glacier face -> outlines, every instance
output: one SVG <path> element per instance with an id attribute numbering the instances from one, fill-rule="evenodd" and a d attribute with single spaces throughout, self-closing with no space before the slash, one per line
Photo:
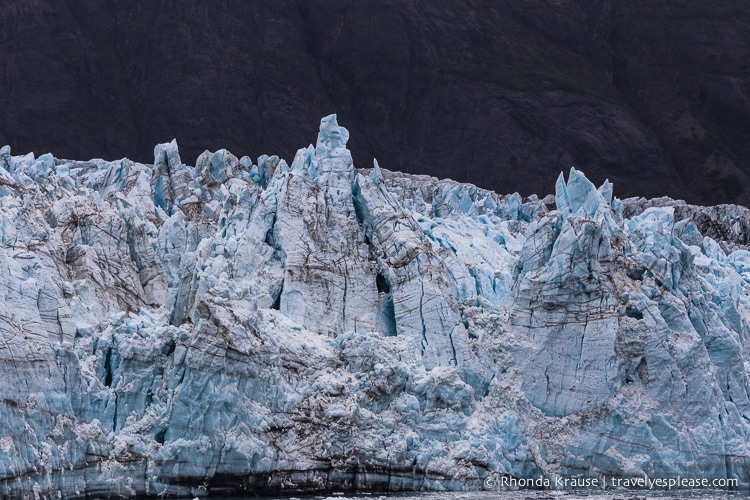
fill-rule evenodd
<path id="1" fill-rule="evenodd" d="M 0 340 L 0 494 L 200 495 L 219 492 L 344 489 L 478 489 L 489 474 L 531 477 L 630 475 L 732 477 L 750 483 L 750 401 L 748 393 L 750 298 L 749 210 L 737 206 L 695 207 L 671 200 L 613 199 L 611 183 L 597 189 L 579 170 L 557 180 L 555 198 L 501 196 L 463 183 L 372 169 L 356 170 L 346 146 L 348 133 L 332 115 L 323 119 L 316 145 L 299 150 L 291 166 L 277 157 L 239 158 L 224 150 L 203 153 L 192 168 L 182 163 L 175 141 L 156 146 L 153 166 L 122 160 L 67 161 L 47 155 L 12 156 L 9 147 L 0 148 Z"/>

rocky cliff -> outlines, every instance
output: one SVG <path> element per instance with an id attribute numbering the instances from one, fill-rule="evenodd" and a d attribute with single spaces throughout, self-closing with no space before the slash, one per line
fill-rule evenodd
<path id="1" fill-rule="evenodd" d="M 623 196 L 669 196 L 700 204 L 750 203 L 750 7 L 742 0 L 701 1 L 605 0 L 408 0 L 353 2 L 337 0 L 280 0 L 272 2 L 143 0 L 128 2 L 6 0 L 0 15 L 0 141 L 17 151 L 54 152 L 63 158 L 130 158 L 150 163 L 153 144 L 178 138 L 183 158 L 192 164 L 205 147 L 256 157 L 269 150 L 290 161 L 320 117 L 335 111 L 355 131 L 351 148 L 359 165 L 376 156 L 393 170 L 452 178 L 504 193 L 547 193 L 561 169 L 583 168 L 597 185 L 609 177 Z"/>
<path id="2" fill-rule="evenodd" d="M 598 189 L 575 168 L 557 180 L 554 198 L 501 195 L 465 183 L 373 169 L 356 169 L 346 145 L 350 134 L 330 115 L 322 120 L 316 145 L 298 151 L 291 166 L 276 157 L 238 158 L 225 150 L 201 153 L 194 167 L 183 164 L 175 141 L 156 146 L 153 165 L 124 160 L 70 161 L 0 149 L 0 488 L 2 495 L 198 495 L 250 491 L 477 489 L 496 474 L 519 478 L 620 476 L 734 478 L 750 484 L 750 408 L 747 362 L 750 355 L 750 253 L 747 249 L 748 210 L 738 206 L 696 207 L 666 199 L 616 199 L 608 181 Z"/>

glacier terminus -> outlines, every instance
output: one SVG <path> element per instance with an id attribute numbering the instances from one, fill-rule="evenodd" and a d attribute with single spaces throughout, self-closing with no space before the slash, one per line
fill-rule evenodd
<path id="1" fill-rule="evenodd" d="M 6 145 L 0 156 L 0 495 L 42 497 L 108 495 L 114 497 L 348 490 L 479 490 L 489 477 L 525 478 L 666 477 L 734 478 L 746 487 L 750 482 L 750 210 L 739 206 L 700 207 L 669 199 L 615 198 L 610 182 L 597 188 L 576 168 L 558 178 L 553 197 L 501 195 L 466 184 L 372 168 L 356 169 L 346 145 L 350 133 L 331 115 L 322 119 L 316 144 L 298 151 L 291 165 L 275 156 L 237 157 L 225 150 L 203 153 L 192 167 L 183 163 L 175 141 L 155 146 L 153 166 L 124 160 L 70 161 L 44 155 L 13 156 Z"/>

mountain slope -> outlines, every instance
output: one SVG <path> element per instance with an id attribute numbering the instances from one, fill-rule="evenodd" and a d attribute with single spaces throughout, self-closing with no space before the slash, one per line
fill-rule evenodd
<path id="1" fill-rule="evenodd" d="M 746 4 L 737 0 L 664 2 L 608 0 L 451 1 L 280 1 L 267 4 L 227 1 L 190 3 L 162 0 L 133 2 L 33 1 L 9 0 L 0 13 L 0 142 L 20 151 L 52 152 L 61 157 L 130 157 L 149 162 L 152 144 L 177 137 L 184 156 L 192 161 L 206 148 L 224 148 L 253 157 L 270 150 L 289 160 L 320 116 L 334 112 L 360 132 L 350 146 L 360 166 L 376 157 L 395 170 L 467 181 L 501 192 L 542 193 L 549 187 L 560 170 L 582 165 L 597 184 L 609 177 L 624 196 L 670 196 L 696 203 L 750 203 L 750 69 L 750 18 Z"/>

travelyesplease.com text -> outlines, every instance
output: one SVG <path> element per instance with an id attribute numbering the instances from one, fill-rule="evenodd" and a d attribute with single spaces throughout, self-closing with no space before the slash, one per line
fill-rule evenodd
<path id="1" fill-rule="evenodd" d="M 647 476 L 626 478 L 601 476 L 597 477 L 569 477 L 537 478 L 515 478 L 508 475 L 495 474 L 484 478 L 484 486 L 486 490 L 501 489 L 513 490 L 518 489 L 629 489 L 649 490 L 660 489 L 668 490 L 677 489 L 696 489 L 700 488 L 713 489 L 734 489 L 739 487 L 739 481 L 735 478 L 707 478 L 683 477 L 651 478 Z"/>

